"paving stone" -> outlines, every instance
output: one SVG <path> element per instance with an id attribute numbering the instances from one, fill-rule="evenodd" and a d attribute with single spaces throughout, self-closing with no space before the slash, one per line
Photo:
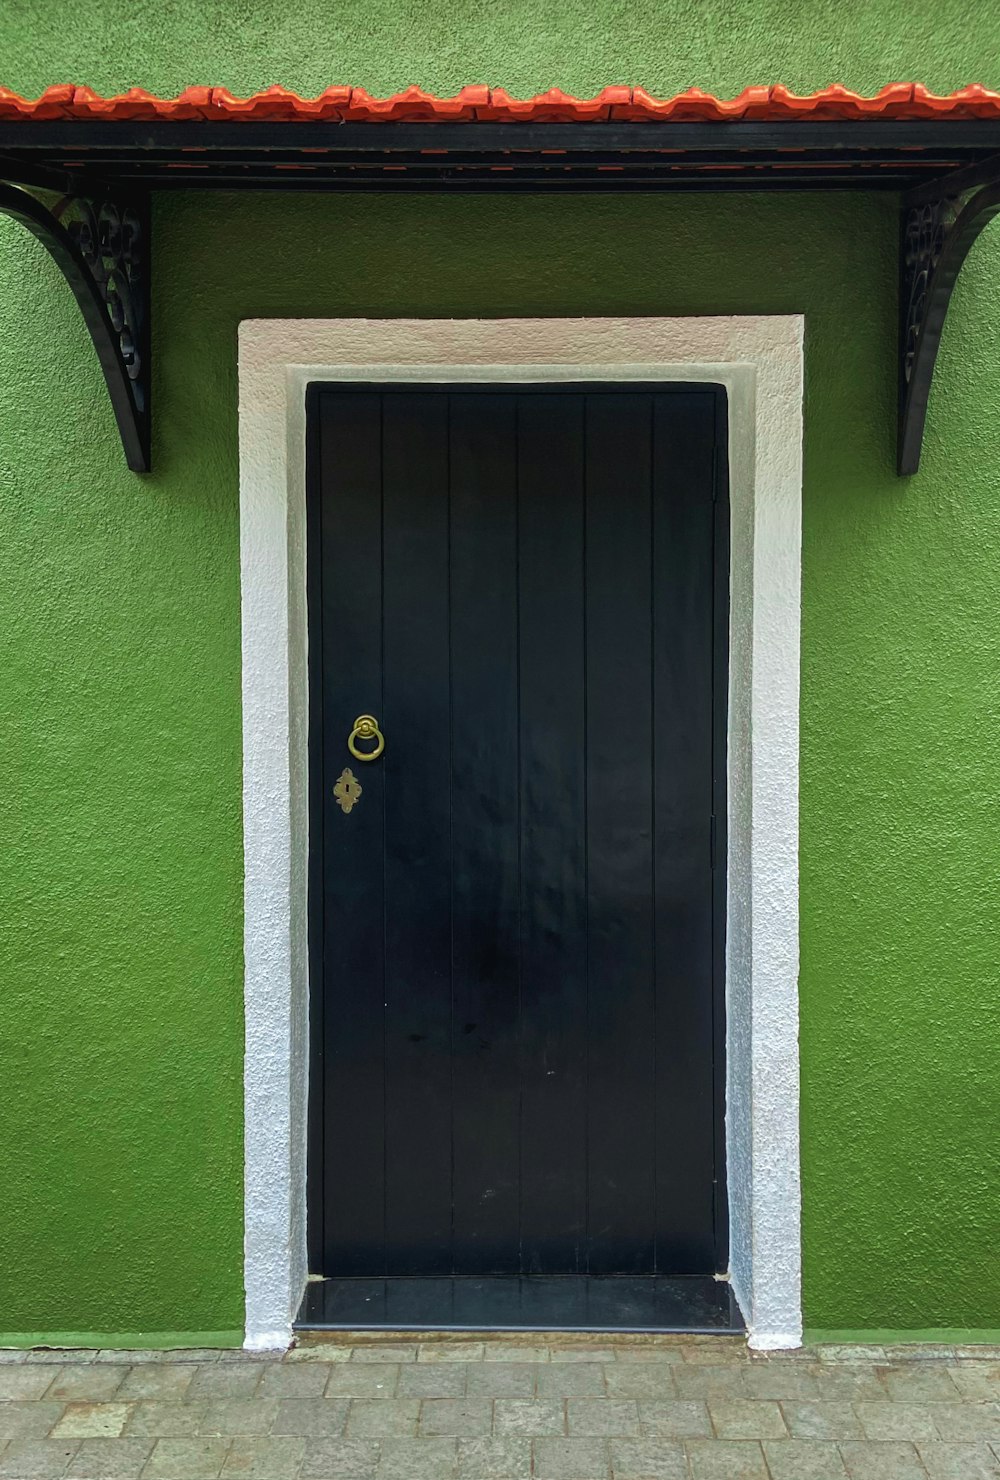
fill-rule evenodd
<path id="1" fill-rule="evenodd" d="M 416 1432 L 421 1400 L 413 1399 L 352 1399 L 348 1414 L 346 1432 L 349 1437 L 374 1437 L 414 1435 Z"/>
<path id="2" fill-rule="evenodd" d="M 284 1360 L 289 1363 L 306 1362 L 332 1363 L 349 1361 L 354 1348 L 348 1345 L 336 1345 L 332 1343 L 319 1343 L 293 1347 L 285 1355 Z"/>
<path id="3" fill-rule="evenodd" d="M 22 1349 L 16 1349 L 0 1348 L 0 1365 L 17 1364 L 22 1363 L 27 1360 L 28 1352 Z"/>
<path id="4" fill-rule="evenodd" d="M 638 1406 L 641 1432 L 651 1438 L 669 1439 L 678 1438 L 712 1437 L 713 1432 L 707 1405 L 703 1401 L 691 1399 L 650 1402 L 639 1399 Z"/>
<path id="5" fill-rule="evenodd" d="M 466 1396 L 468 1378 L 473 1375 L 478 1376 L 494 1368 L 486 1368 L 484 1364 L 413 1364 L 400 1367 L 396 1395 L 400 1397 L 429 1398 L 456 1398 Z M 494 1370 L 502 1376 L 510 1369 L 501 1364 Z"/>
<path id="6" fill-rule="evenodd" d="M 986 1442 L 931 1442 L 917 1444 L 918 1454 L 931 1480 L 992 1480 L 1000 1475 L 1000 1461 Z"/>
<path id="7" fill-rule="evenodd" d="M 937 1437 L 937 1431 L 929 1408 L 921 1404 L 906 1402 L 860 1403 L 855 1405 L 855 1411 L 862 1424 L 866 1437 L 875 1440 L 906 1440 L 933 1439 Z"/>
<path id="8" fill-rule="evenodd" d="M 13 1480 L 33 1480 L 37 1477 L 62 1477 L 80 1444 L 76 1440 L 45 1439 L 26 1438 L 13 1440 L 0 1456 L 0 1476 L 9 1477 Z"/>
<path id="9" fill-rule="evenodd" d="M 513 1435 L 543 1436 L 548 1435 L 561 1435 L 565 1433 L 565 1403 L 559 1400 L 535 1400 L 497 1399 L 494 1404 L 494 1431 L 498 1436 Z"/>
<path id="10" fill-rule="evenodd" d="M 257 1394 L 263 1397 L 319 1398 L 323 1395 L 330 1373 L 322 1367 L 312 1364 L 282 1365 L 265 1368 Z"/>
<path id="11" fill-rule="evenodd" d="M 363 1365 L 348 1363 L 327 1368 L 327 1380 L 325 1391 L 326 1397 L 340 1397 L 383 1399 L 392 1399 L 396 1393 L 400 1370 L 397 1365 Z"/>
<path id="12" fill-rule="evenodd" d="M 906 1367 L 886 1369 L 879 1375 L 891 1399 L 895 1401 L 920 1402 L 955 1401 L 960 1390 L 953 1380 L 947 1367 L 934 1364 L 914 1363 Z"/>
<path id="13" fill-rule="evenodd" d="M 376 1364 L 413 1362 L 417 1360 L 417 1347 L 416 1343 L 399 1344 L 380 1343 L 367 1346 L 360 1346 L 353 1349 L 350 1359 L 356 1363 L 372 1363 Z"/>
<path id="14" fill-rule="evenodd" d="M 532 1363 L 487 1363 L 469 1364 L 453 1370 L 460 1371 L 466 1378 L 468 1396 L 498 1398 L 529 1398 L 536 1395 L 538 1380 L 541 1373 L 547 1372 L 547 1367 Z M 449 1370 L 443 1367 L 425 1369 L 423 1375 L 429 1376 L 436 1371 L 441 1372 Z M 407 1374 L 405 1369 L 401 1375 L 401 1385 Z"/>
<path id="15" fill-rule="evenodd" d="M 926 1480 L 926 1473 L 913 1445 L 905 1442 L 855 1442 L 840 1443 L 841 1454 L 851 1480 Z"/>
<path id="16" fill-rule="evenodd" d="M 983 1403 L 971 1402 L 964 1404 L 935 1404 L 933 1410 L 933 1418 L 939 1436 L 946 1440 L 970 1440 L 977 1439 L 1000 1440 L 1000 1403 Z"/>
<path id="17" fill-rule="evenodd" d="M 764 1442 L 763 1448 L 772 1480 L 845 1480 L 847 1473 L 837 1445 L 831 1442 L 818 1441 L 777 1440 Z"/>
<path id="18" fill-rule="evenodd" d="M 884 1347 L 884 1355 L 876 1360 L 905 1364 L 917 1361 L 933 1361 L 954 1362 L 957 1356 L 956 1348 L 951 1344 L 911 1343 Z"/>
<path id="19" fill-rule="evenodd" d="M 91 1353 L 91 1360 L 98 1363 L 108 1362 L 113 1365 L 122 1364 L 129 1366 L 177 1361 L 193 1361 L 202 1359 L 190 1350 L 178 1351 L 169 1351 L 161 1349 L 99 1349 Z M 216 1359 L 218 1354 L 213 1352 L 211 1355 Z"/>
<path id="20" fill-rule="evenodd" d="M 103 1403 L 73 1402 L 66 1406 L 61 1417 L 52 1429 L 52 1438 L 77 1439 L 103 1437 L 114 1438 L 121 1434 L 131 1410 L 129 1405 L 122 1403 Z"/>
<path id="21" fill-rule="evenodd" d="M 71 1480 L 137 1480 L 153 1448 L 153 1440 L 133 1438 L 122 1439 L 90 1438 L 81 1442 L 67 1472 Z"/>
<path id="22" fill-rule="evenodd" d="M 1000 1365 L 975 1362 L 965 1362 L 947 1367 L 949 1377 L 962 1397 L 971 1399 L 989 1401 L 1000 1401 Z"/>
<path id="23" fill-rule="evenodd" d="M 380 1462 L 376 1472 L 377 1480 L 451 1480 L 457 1466 L 457 1440 L 453 1438 L 422 1438 L 418 1439 L 388 1439 L 383 1442 Z"/>
<path id="24" fill-rule="evenodd" d="M 485 1343 L 483 1353 L 483 1360 L 487 1363 L 505 1362 L 522 1363 L 548 1362 L 550 1358 L 550 1349 L 547 1345 L 509 1344 L 501 1344 Z"/>
<path id="25" fill-rule="evenodd" d="M 771 1400 L 820 1400 L 825 1390 L 816 1377 L 819 1370 L 814 1364 L 773 1361 L 761 1364 L 751 1364 L 742 1369 L 741 1382 L 742 1390 L 747 1398 Z"/>
<path id="26" fill-rule="evenodd" d="M 844 1362 L 881 1363 L 886 1360 L 885 1350 L 882 1346 L 865 1344 L 847 1345 L 823 1344 L 814 1349 L 818 1361 L 833 1363 Z"/>
<path id="27" fill-rule="evenodd" d="M 689 1365 L 741 1365 L 748 1360 L 749 1354 L 744 1341 L 734 1343 L 718 1338 L 713 1338 L 703 1343 L 695 1344 L 685 1344 L 681 1349 L 684 1362 Z"/>
<path id="28" fill-rule="evenodd" d="M 90 1401 L 106 1401 L 115 1396 L 131 1369 L 111 1367 L 87 1363 L 61 1367 L 54 1371 L 50 1369 L 52 1381 L 45 1395 L 48 1400 L 58 1400 L 63 1402 L 83 1400 Z"/>
<path id="29" fill-rule="evenodd" d="M 63 1404 L 55 1402 L 22 1402 L 17 1400 L 0 1403 L 0 1444 L 9 1439 L 43 1437 L 47 1435 L 63 1413 Z"/>
<path id="30" fill-rule="evenodd" d="M 247 1476 L 258 1477 L 262 1480 L 293 1480 L 298 1477 L 305 1449 L 305 1439 L 293 1437 L 271 1438 L 251 1436 L 243 1436 L 233 1440 L 222 1470 L 222 1480 L 227 1480 L 231 1476 Z"/>
<path id="31" fill-rule="evenodd" d="M 693 1480 L 768 1480 L 767 1470 L 760 1443 L 753 1441 L 689 1440 L 685 1445 L 691 1469 Z"/>
<path id="32" fill-rule="evenodd" d="M 445 1343 L 428 1343 L 419 1347 L 417 1360 L 421 1362 L 470 1362 L 484 1360 L 484 1344 L 480 1342 L 458 1343 Z"/>
<path id="33" fill-rule="evenodd" d="M 673 1370 L 669 1364 L 615 1364 L 606 1365 L 602 1370 L 607 1393 L 610 1397 L 628 1399 L 644 1399 L 664 1401 L 674 1398 L 678 1393 L 671 1374 Z"/>
<path id="34" fill-rule="evenodd" d="M 230 1440 L 219 1438 L 164 1438 L 157 1440 L 141 1480 L 217 1480 L 230 1446 Z"/>
<path id="35" fill-rule="evenodd" d="M 301 1480 L 373 1480 L 380 1455 L 379 1441 L 354 1439 L 308 1438 L 300 1472 Z"/>
<path id="36" fill-rule="evenodd" d="M 209 1407 L 208 1399 L 196 1402 L 168 1403 L 153 1401 L 139 1401 L 132 1406 L 132 1411 L 123 1432 L 130 1436 L 148 1436 L 153 1438 L 194 1436 L 199 1433 Z"/>
<path id="37" fill-rule="evenodd" d="M 623 1346 L 615 1349 L 615 1361 L 623 1364 L 656 1364 L 677 1365 L 682 1364 L 684 1360 L 682 1351 L 676 1346 Z"/>
<path id="38" fill-rule="evenodd" d="M 320 1398 L 291 1398 L 279 1400 L 277 1414 L 270 1431 L 272 1435 L 321 1436 L 334 1436 L 343 1434 L 346 1422 L 350 1400 L 345 1398 L 338 1399 Z"/>
<path id="39" fill-rule="evenodd" d="M 92 1363 L 97 1355 L 93 1349 L 79 1348 L 64 1348 L 39 1347 L 29 1349 L 23 1354 L 28 1362 L 51 1365 Z"/>
<path id="40" fill-rule="evenodd" d="M 189 1400 L 206 1399 L 239 1398 L 249 1399 L 257 1391 L 262 1375 L 260 1368 L 255 1363 L 244 1366 L 229 1363 L 197 1366 L 185 1396 Z"/>
<path id="41" fill-rule="evenodd" d="M 0 1367 L 0 1401 L 41 1399 L 52 1382 L 53 1376 L 51 1369 L 43 1365 L 24 1364 Z"/>
<path id="42" fill-rule="evenodd" d="M 787 1437 L 787 1431 L 778 1403 L 765 1400 L 734 1399 L 710 1400 L 708 1405 L 716 1435 L 720 1439 L 777 1439 Z"/>
<path id="43" fill-rule="evenodd" d="M 818 1380 L 821 1400 L 854 1402 L 867 1401 L 889 1401 L 889 1392 L 881 1378 L 880 1369 L 862 1364 L 844 1365 L 820 1369 Z"/>
<path id="44" fill-rule="evenodd" d="M 681 1443 L 644 1438 L 640 1439 L 612 1439 L 609 1443 L 613 1480 L 686 1480 L 689 1473 L 684 1448 Z"/>
<path id="45" fill-rule="evenodd" d="M 420 1406 L 419 1434 L 430 1436 L 476 1437 L 489 1435 L 492 1428 L 493 1404 L 490 1398 L 424 1399 Z"/>
<path id="46" fill-rule="evenodd" d="M 507 1438 L 463 1438 L 458 1440 L 458 1480 L 527 1480 L 531 1475 L 531 1443 L 529 1439 Z"/>
<path id="47" fill-rule="evenodd" d="M 817 1402 L 793 1400 L 780 1405 L 791 1437 L 802 1439 L 818 1439 L 838 1441 L 842 1439 L 863 1439 L 864 1432 L 851 1403 L 845 1401 Z"/>
<path id="48" fill-rule="evenodd" d="M 575 1398 L 567 1401 L 567 1428 L 570 1436 L 595 1436 L 638 1437 L 640 1433 L 637 1405 L 634 1401 L 622 1400 Z"/>
<path id="49" fill-rule="evenodd" d="M 543 1437 L 533 1440 L 533 1474 L 536 1480 L 606 1480 L 610 1475 L 610 1462 L 608 1445 L 604 1439 Z"/>
<path id="50" fill-rule="evenodd" d="M 583 1345 L 577 1347 L 554 1345 L 550 1353 L 550 1362 L 557 1365 L 588 1364 L 605 1362 L 609 1363 L 615 1360 L 616 1355 L 614 1347 L 602 1347 Z"/>
<path id="51" fill-rule="evenodd" d="M 554 1362 L 539 1369 L 537 1376 L 537 1393 L 543 1398 L 578 1397 L 605 1397 L 604 1367 L 597 1363 L 562 1364 Z"/>
<path id="52" fill-rule="evenodd" d="M 724 1366 L 715 1365 L 695 1366 L 682 1364 L 672 1367 L 671 1375 L 678 1396 L 684 1398 L 736 1398 L 744 1395 L 742 1370 L 735 1364 Z"/>
<path id="53" fill-rule="evenodd" d="M 278 1412 L 278 1400 L 258 1398 L 252 1400 L 228 1398 L 210 1402 L 199 1427 L 199 1434 L 206 1436 L 235 1437 L 267 1434 Z"/>
<path id="54" fill-rule="evenodd" d="M 198 1369 L 190 1364 L 143 1365 L 127 1371 L 116 1396 L 122 1400 L 146 1399 L 177 1402 L 185 1396 Z M 111 1374 L 114 1368 L 91 1368 L 94 1376 L 104 1372 Z"/>

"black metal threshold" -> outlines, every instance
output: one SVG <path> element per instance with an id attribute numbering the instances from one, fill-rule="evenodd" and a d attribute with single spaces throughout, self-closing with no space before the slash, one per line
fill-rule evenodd
<path id="1" fill-rule="evenodd" d="M 673 1278 L 662 1276 L 496 1276 L 492 1277 L 453 1277 L 327 1278 L 309 1281 L 295 1325 L 296 1330 L 482 1331 L 595 1332 L 724 1334 L 745 1330 L 741 1315 L 728 1282 L 705 1277 Z"/>

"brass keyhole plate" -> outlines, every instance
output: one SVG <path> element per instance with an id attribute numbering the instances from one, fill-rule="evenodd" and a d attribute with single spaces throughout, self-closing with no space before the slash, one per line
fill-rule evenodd
<path id="1" fill-rule="evenodd" d="M 363 788 L 351 769 L 345 768 L 338 779 L 333 788 L 333 793 L 342 811 L 345 815 L 350 813 L 361 797 Z"/>

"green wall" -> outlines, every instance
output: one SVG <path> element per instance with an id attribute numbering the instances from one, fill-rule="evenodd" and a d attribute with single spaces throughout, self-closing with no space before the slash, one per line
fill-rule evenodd
<path id="1" fill-rule="evenodd" d="M 959 284 L 938 368 L 922 472 L 910 482 L 894 478 L 895 212 L 890 197 L 333 198 L 180 194 L 155 210 L 155 474 L 143 480 L 126 473 L 100 374 L 70 295 L 41 248 L 0 221 L 0 698 L 4 719 L 0 1064 L 0 1332 L 232 1335 L 242 1325 L 241 888 L 236 329 L 247 316 L 805 313 L 807 326 L 802 719 L 802 1106 L 806 1322 L 812 1328 L 1000 1327 L 1000 1272 L 989 1254 L 998 1230 L 998 816 L 1000 796 L 996 590 L 1000 558 L 1000 253 L 995 237 L 979 243 Z M 50 3 L 13 6 L 4 20 L 4 82 L 27 92 L 69 77 L 106 89 L 213 81 L 244 89 L 279 80 L 307 91 L 344 79 L 380 92 L 414 80 L 442 91 L 478 79 L 528 91 L 556 83 L 581 93 L 623 79 L 663 91 L 694 83 L 730 92 L 762 79 L 809 87 L 838 79 L 865 88 L 906 76 L 944 89 L 977 78 L 997 85 L 989 5 L 681 3 L 425 4 L 86 4 L 69 11 Z"/>

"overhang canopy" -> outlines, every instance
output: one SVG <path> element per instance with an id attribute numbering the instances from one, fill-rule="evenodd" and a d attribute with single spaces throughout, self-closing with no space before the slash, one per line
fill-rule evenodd
<path id="1" fill-rule="evenodd" d="M 170 99 L 135 89 L 111 99 L 71 85 L 50 88 L 33 100 L 0 88 L 0 204 L 0 210 L 22 221 L 51 251 L 73 286 L 101 358 L 131 468 L 149 469 L 148 205 L 151 190 L 197 189 L 437 191 L 888 190 L 902 193 L 900 273 L 900 472 L 916 471 L 930 381 L 951 289 L 971 242 L 1000 206 L 1000 94 L 977 84 L 940 97 L 918 84 L 900 82 L 866 98 L 837 85 L 803 97 L 781 86 L 750 87 L 727 101 L 694 89 L 660 100 L 639 87 L 613 86 L 584 101 L 554 89 L 525 101 L 484 86 L 468 86 L 446 99 L 413 87 L 386 99 L 343 85 L 306 99 L 277 86 L 243 99 L 219 88 L 193 87 Z"/>

